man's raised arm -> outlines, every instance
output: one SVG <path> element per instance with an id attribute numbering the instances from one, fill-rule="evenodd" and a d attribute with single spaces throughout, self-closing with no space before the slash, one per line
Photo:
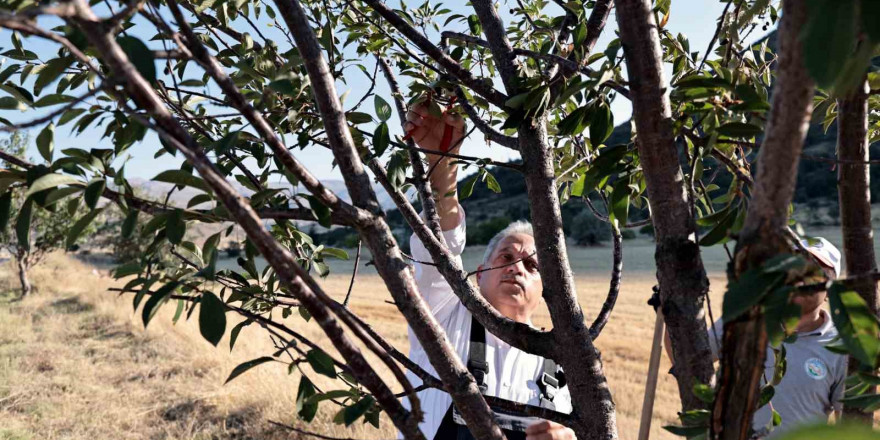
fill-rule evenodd
<path id="1" fill-rule="evenodd" d="M 458 152 L 464 131 L 464 120 L 458 115 L 454 113 L 445 113 L 439 118 L 431 114 L 425 104 L 416 104 L 407 114 L 407 122 L 404 127 L 405 132 L 424 150 L 453 153 Z M 457 164 L 452 163 L 453 158 L 428 153 L 430 185 L 434 193 L 441 227 L 444 231 L 452 230 L 458 225 L 460 214 L 456 188 L 457 184 Z"/>

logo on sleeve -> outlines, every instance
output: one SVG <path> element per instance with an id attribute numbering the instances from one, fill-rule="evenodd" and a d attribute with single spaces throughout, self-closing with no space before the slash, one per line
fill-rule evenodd
<path id="1" fill-rule="evenodd" d="M 828 369 L 824 362 L 817 358 L 810 358 L 805 361 L 804 367 L 806 372 L 808 376 L 816 380 L 820 380 L 824 379 L 827 375 Z"/>

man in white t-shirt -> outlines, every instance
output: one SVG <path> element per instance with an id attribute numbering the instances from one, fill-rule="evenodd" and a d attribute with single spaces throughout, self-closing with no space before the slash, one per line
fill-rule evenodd
<path id="1" fill-rule="evenodd" d="M 449 341 L 474 375 L 485 395 L 571 413 L 570 394 L 554 363 L 512 347 L 484 330 L 459 300 L 441 274 L 430 263 L 432 258 L 421 242 L 414 235 L 410 240 L 412 254 L 415 261 L 415 277 L 421 294 L 445 332 Z M 477 280 L 481 293 L 503 315 L 519 322 L 531 324 L 531 317 L 541 301 L 542 286 L 531 225 L 517 221 L 494 237 L 488 245 L 481 268 L 505 266 L 478 273 Z M 458 257 L 465 247 L 465 215 L 456 197 L 457 167 L 448 157 L 428 153 L 430 179 L 445 240 L 451 252 Z M 420 104 L 409 110 L 404 130 L 426 151 L 442 151 L 450 148 L 454 154 L 464 131 L 464 121 L 457 115 L 445 114 L 440 118 L 431 115 L 425 105 Z M 427 389 L 417 393 L 425 416 L 419 427 L 428 439 L 457 440 L 473 438 L 454 410 L 450 396 L 442 390 Z M 557 423 L 495 411 L 496 419 L 509 439 L 546 440 L 575 439 L 573 431 Z M 423 348 L 410 330 L 411 359 L 430 373 L 436 374 Z M 408 377 L 415 387 L 422 382 L 409 371 Z"/>

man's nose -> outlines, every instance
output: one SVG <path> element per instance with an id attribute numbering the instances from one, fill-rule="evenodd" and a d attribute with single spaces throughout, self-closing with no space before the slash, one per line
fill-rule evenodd
<path id="1" fill-rule="evenodd" d="M 521 274 L 524 273 L 524 262 L 522 261 L 517 261 L 512 264 L 508 265 L 505 269 L 505 272 L 510 273 L 517 273 Z"/>

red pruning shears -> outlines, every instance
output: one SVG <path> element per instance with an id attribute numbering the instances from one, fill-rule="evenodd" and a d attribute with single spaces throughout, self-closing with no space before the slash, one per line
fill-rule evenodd
<path id="1" fill-rule="evenodd" d="M 445 122 L 444 130 L 440 145 L 440 151 L 446 153 L 452 148 L 452 139 L 454 128 L 451 124 Z M 442 117 L 445 121 L 445 116 L 449 113 L 458 97 L 453 95 L 448 101 L 445 109 L 442 114 Z M 406 133 L 403 139 L 407 141 L 411 138 L 417 127 L 415 127 Z M 424 102 L 425 103 L 430 103 L 433 98 L 434 92 L 429 92 Z"/>

